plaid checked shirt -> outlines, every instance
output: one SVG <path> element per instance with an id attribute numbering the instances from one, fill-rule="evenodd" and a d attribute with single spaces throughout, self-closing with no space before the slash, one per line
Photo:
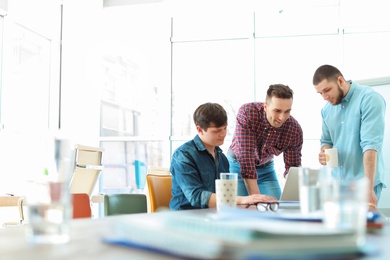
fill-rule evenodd
<path id="1" fill-rule="evenodd" d="M 236 158 L 240 165 L 241 174 L 243 178 L 253 179 L 257 178 L 256 166 L 262 165 L 272 160 L 276 154 L 277 156 L 283 153 L 285 166 L 284 177 L 291 166 L 301 166 L 301 152 L 303 141 L 303 132 L 299 123 L 291 115 L 280 128 L 275 128 L 271 126 L 267 120 L 263 103 L 259 102 L 253 102 L 242 105 L 238 112 L 235 131 L 233 137 L 232 143 L 230 147 L 236 156 Z"/>

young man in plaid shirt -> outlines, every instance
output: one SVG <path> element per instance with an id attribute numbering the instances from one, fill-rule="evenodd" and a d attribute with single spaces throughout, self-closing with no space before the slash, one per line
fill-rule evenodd
<path id="1" fill-rule="evenodd" d="M 239 173 L 238 187 L 238 195 L 243 196 L 250 194 L 265 194 L 280 199 L 281 195 L 281 190 L 274 167 L 273 157 L 283 153 L 285 168 L 284 177 L 291 166 L 301 166 L 301 153 L 303 141 L 303 132 L 301 127 L 297 120 L 290 115 L 293 102 L 293 92 L 288 86 L 281 84 L 275 84 L 270 86 L 267 91 L 266 102 L 254 102 L 245 104 L 241 106 L 238 112 L 235 131 L 233 137 L 232 143 L 227 153 L 227 157 L 230 165 L 230 172 L 235 172 Z"/>

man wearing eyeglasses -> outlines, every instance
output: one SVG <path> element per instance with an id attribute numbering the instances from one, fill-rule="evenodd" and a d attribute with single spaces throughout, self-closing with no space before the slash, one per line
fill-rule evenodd
<path id="1" fill-rule="evenodd" d="M 384 186 L 384 176 L 385 172 L 382 148 L 384 136 L 385 122 L 385 114 L 386 106 L 385 101 L 381 95 L 368 86 L 363 86 L 351 81 L 346 81 L 343 75 L 336 67 L 329 65 L 321 65 L 315 72 L 313 78 L 313 84 L 317 92 L 328 102 L 321 111 L 322 123 L 321 150 L 319 154 L 319 162 L 324 166 L 326 163 L 325 149 L 335 147 L 338 149 L 338 160 L 339 166 L 331 171 L 342 180 L 348 180 L 360 178 L 366 176 L 369 181 L 369 206 L 370 210 L 375 210 Z"/>
<path id="2" fill-rule="evenodd" d="M 193 119 L 197 130 L 197 135 L 191 140 L 177 148 L 172 157 L 170 171 L 172 175 L 172 198 L 170 202 L 170 209 L 175 210 L 211 208 L 216 208 L 215 180 L 220 178 L 220 172 L 229 172 L 229 162 L 219 146 L 223 144 L 227 131 L 227 113 L 221 105 L 214 103 L 206 103 L 199 106 L 195 111 L 193 115 Z M 259 202 L 267 203 L 269 201 L 276 201 L 275 197 L 264 195 L 257 194 L 249 196 L 237 196 L 237 204 L 242 205 L 253 205 Z"/>
<path id="3" fill-rule="evenodd" d="M 267 91 L 266 102 L 254 102 L 245 104 L 241 106 L 238 112 L 236 120 L 236 126 L 231 145 L 227 153 L 230 166 L 230 172 L 234 172 L 239 173 L 238 184 L 238 195 L 244 196 L 250 194 L 266 194 L 280 199 L 281 195 L 281 190 L 275 170 L 273 161 L 274 157 L 283 153 L 285 167 L 284 178 L 291 166 L 301 166 L 301 153 L 303 142 L 303 133 L 300 125 L 297 120 L 290 115 L 291 113 L 293 101 L 293 91 L 288 86 L 281 84 L 270 85 Z"/>

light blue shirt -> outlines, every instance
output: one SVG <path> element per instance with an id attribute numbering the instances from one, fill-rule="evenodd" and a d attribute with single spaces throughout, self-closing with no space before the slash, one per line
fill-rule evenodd
<path id="1" fill-rule="evenodd" d="M 382 147 L 383 143 L 385 126 L 385 114 L 386 106 L 385 101 L 381 95 L 368 86 L 362 86 L 352 82 L 350 89 L 347 95 L 343 98 L 341 103 L 335 106 L 327 103 L 321 111 L 322 117 L 322 127 L 321 146 L 328 145 L 338 149 L 338 160 L 339 166 L 333 170 L 333 174 L 344 180 L 355 179 L 364 176 L 363 157 L 363 153 L 368 150 L 377 150 L 377 164 L 374 185 L 381 183 L 385 184 L 385 171 Z"/>

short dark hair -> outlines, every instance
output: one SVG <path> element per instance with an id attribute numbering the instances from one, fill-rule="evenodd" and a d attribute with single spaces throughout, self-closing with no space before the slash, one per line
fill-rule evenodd
<path id="1" fill-rule="evenodd" d="M 274 97 L 285 99 L 289 99 L 293 98 L 293 91 L 289 86 L 281 84 L 272 84 L 274 85 L 270 85 L 267 91 L 267 96 L 266 98 L 267 104 L 273 96 Z"/>
<path id="2" fill-rule="evenodd" d="M 195 111 L 193 115 L 193 118 L 195 125 L 199 125 L 202 129 L 207 130 L 211 125 L 212 124 L 216 127 L 220 127 L 226 124 L 227 124 L 227 114 L 225 110 L 220 104 L 208 102 L 199 106 Z"/>
<path id="3" fill-rule="evenodd" d="M 313 78 L 313 85 L 315 86 L 319 84 L 321 82 L 326 79 L 328 81 L 332 82 L 336 82 L 338 77 L 341 76 L 343 76 L 341 72 L 336 67 L 329 65 L 321 65 L 315 72 Z"/>

